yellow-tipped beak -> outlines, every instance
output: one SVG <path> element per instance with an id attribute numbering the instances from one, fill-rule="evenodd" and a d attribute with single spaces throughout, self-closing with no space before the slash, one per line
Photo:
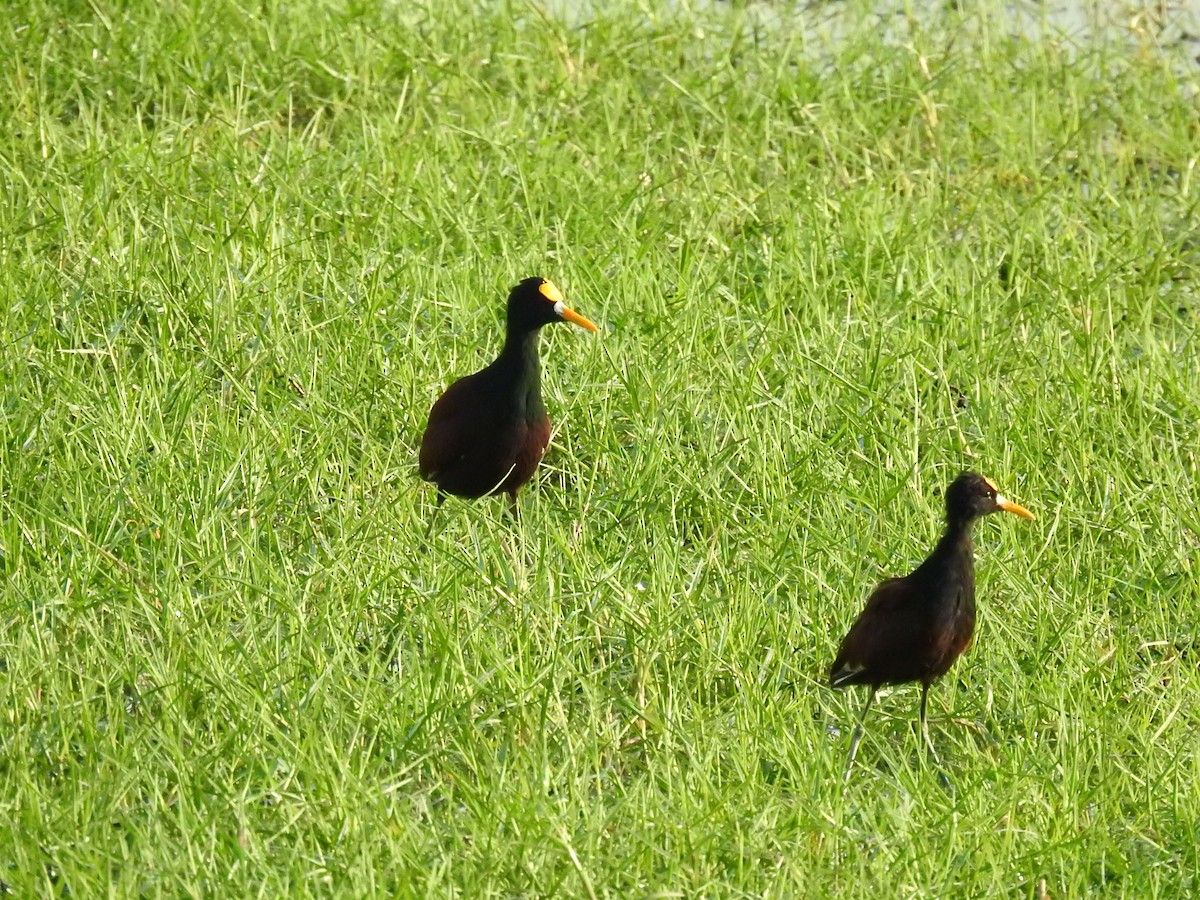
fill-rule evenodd
<path id="1" fill-rule="evenodd" d="M 598 331 L 598 327 L 586 318 L 567 307 L 563 306 L 559 312 L 560 316 L 565 320 L 594 333 Z"/>
<path id="2" fill-rule="evenodd" d="M 1035 520 L 1035 516 L 1030 511 L 998 494 L 996 500 L 997 507 L 1002 510 L 1009 512 L 1031 521 Z"/>

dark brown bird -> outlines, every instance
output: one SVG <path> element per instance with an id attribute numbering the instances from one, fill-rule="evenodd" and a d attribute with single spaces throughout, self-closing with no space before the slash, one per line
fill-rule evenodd
<path id="1" fill-rule="evenodd" d="M 531 479 L 549 444 L 551 426 L 540 392 L 539 331 L 543 325 L 566 320 L 595 333 L 597 326 L 567 307 L 562 294 L 552 282 L 539 277 L 527 278 L 511 290 L 507 304 L 507 327 L 505 344 L 496 360 L 484 369 L 453 382 L 432 407 L 419 452 L 420 477 L 437 485 L 439 506 L 447 493 L 469 498 L 502 492 L 508 493 L 515 515 L 518 490 Z"/>
<path id="2" fill-rule="evenodd" d="M 851 744 L 850 761 L 851 766 L 862 735 L 862 725 L 880 685 L 921 682 L 920 720 L 923 736 L 930 747 L 927 722 L 927 694 L 932 683 L 945 674 L 971 643 L 976 619 L 972 527 L 976 519 L 1002 509 L 1033 521 L 1032 513 L 1002 496 L 991 480 L 969 470 L 956 477 L 946 492 L 946 530 L 929 557 L 907 577 L 887 579 L 877 586 L 840 646 L 829 676 L 831 688 L 865 684 L 871 689 Z"/>

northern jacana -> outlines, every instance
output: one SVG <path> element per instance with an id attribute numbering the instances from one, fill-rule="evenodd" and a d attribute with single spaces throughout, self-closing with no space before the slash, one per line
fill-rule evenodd
<path id="1" fill-rule="evenodd" d="M 921 682 L 920 719 L 923 737 L 930 748 L 927 720 L 927 694 L 932 683 L 945 674 L 971 643 L 976 619 L 972 526 L 980 517 L 1002 510 L 1033 521 L 1032 513 L 1002 496 L 991 480 L 969 470 L 956 477 L 945 494 L 946 522 L 945 532 L 927 559 L 908 576 L 885 580 L 874 589 L 863 610 L 842 641 L 828 677 L 832 688 L 866 684 L 870 691 L 852 741 L 849 764 L 853 762 L 862 734 L 862 724 L 881 685 Z"/>
<path id="2" fill-rule="evenodd" d="M 453 382 L 432 407 L 419 451 L 420 477 L 437 485 L 439 506 L 447 493 L 469 498 L 504 492 L 509 495 L 515 516 L 518 490 L 531 479 L 549 444 L 551 425 L 541 396 L 538 342 L 541 327 L 564 320 L 596 333 L 595 324 L 568 308 L 559 289 L 545 278 L 529 277 L 513 288 L 508 296 L 506 339 L 498 358 L 484 369 Z"/>

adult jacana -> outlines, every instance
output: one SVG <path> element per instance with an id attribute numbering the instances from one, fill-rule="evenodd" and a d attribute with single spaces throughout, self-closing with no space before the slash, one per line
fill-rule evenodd
<path id="1" fill-rule="evenodd" d="M 981 517 L 1002 509 L 1032 521 L 1032 513 L 1002 496 L 990 480 L 970 470 L 959 475 L 946 490 L 946 530 L 928 558 L 909 575 L 884 581 L 877 586 L 841 644 L 828 678 L 833 689 L 857 684 L 869 686 L 869 694 L 852 741 L 849 764 L 853 762 L 862 734 L 862 725 L 880 685 L 921 682 L 920 719 L 923 737 L 930 748 L 927 720 L 927 694 L 932 683 L 945 674 L 971 643 L 976 619 L 972 526 Z"/>
<path id="2" fill-rule="evenodd" d="M 439 506 L 446 493 L 469 498 L 502 492 L 508 493 L 515 515 L 518 490 L 532 478 L 549 442 L 551 427 L 540 389 L 539 332 L 543 325 L 566 320 L 595 333 L 596 325 L 567 307 L 562 294 L 553 283 L 541 277 L 527 278 L 512 289 L 508 297 L 506 339 L 498 358 L 485 368 L 452 383 L 432 407 L 419 451 L 420 477 L 437 485 Z"/>

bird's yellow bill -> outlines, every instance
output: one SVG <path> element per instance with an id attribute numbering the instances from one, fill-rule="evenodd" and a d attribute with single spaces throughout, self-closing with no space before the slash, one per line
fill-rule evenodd
<path id="1" fill-rule="evenodd" d="M 998 495 L 996 499 L 997 508 L 1009 512 L 1031 521 L 1035 520 L 1035 516 L 1028 510 L 1002 496 Z"/>
<path id="2" fill-rule="evenodd" d="M 586 318 L 567 307 L 563 306 L 559 311 L 559 315 L 566 321 L 570 322 L 592 332 L 598 332 L 598 327 Z"/>

